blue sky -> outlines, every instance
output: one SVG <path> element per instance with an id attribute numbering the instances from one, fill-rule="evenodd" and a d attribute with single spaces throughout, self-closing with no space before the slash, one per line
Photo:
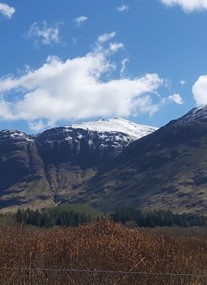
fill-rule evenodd
<path id="1" fill-rule="evenodd" d="M 40 132 L 46 128 L 63 125 L 80 121 L 87 121 L 101 118 L 122 117 L 140 123 L 159 127 L 184 114 L 193 107 L 207 104 L 207 35 L 206 31 L 207 21 L 207 0 L 130 0 L 126 1 L 112 0 L 99 1 L 95 0 L 43 0 L 30 1 L 26 0 L 0 1 L 0 129 L 17 129 L 30 133 Z"/>

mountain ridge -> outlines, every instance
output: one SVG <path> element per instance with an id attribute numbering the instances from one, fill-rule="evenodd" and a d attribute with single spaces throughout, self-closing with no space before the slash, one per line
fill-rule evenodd
<path id="1" fill-rule="evenodd" d="M 144 208 L 170 210 L 176 213 L 193 213 L 207 215 L 207 107 L 202 108 L 194 108 L 180 118 L 174 120 L 157 130 L 136 140 L 125 133 L 119 131 L 117 127 L 115 133 L 111 128 L 113 118 L 108 127 L 110 131 L 106 130 L 105 120 L 100 121 L 94 132 L 90 128 L 94 127 L 93 123 L 76 124 L 76 129 L 71 125 L 47 130 L 35 136 L 34 140 L 17 132 L 11 138 L 14 143 L 5 143 L 6 132 L 0 142 L 0 179 L 3 185 L 8 182 L 3 180 L 3 173 L 10 171 L 10 180 L 13 179 L 13 184 L 0 190 L 1 196 L 0 204 L 2 208 L 17 209 L 17 205 L 21 207 L 46 207 L 60 203 L 83 203 L 104 211 L 111 211 L 121 206 L 132 206 L 136 208 Z M 15 167 L 23 174 L 21 179 L 15 175 Z M 133 125 L 128 124 L 129 133 Z M 3 166 L 7 166 L 6 171 L 2 172 Z M 120 125 L 120 118 L 116 123 Z M 2 145 L 4 150 L 2 154 Z"/>
<path id="2" fill-rule="evenodd" d="M 155 128 L 137 125 L 137 132 L 134 136 L 130 136 L 132 129 L 136 129 L 136 124 L 130 122 L 122 119 L 101 120 L 99 123 L 85 123 L 83 129 L 83 123 L 74 125 L 50 129 L 36 135 L 30 135 L 14 130 L 6 130 L 0 131 L 0 207 L 10 209 L 19 207 L 45 207 L 53 205 L 61 201 L 64 197 L 69 196 L 83 183 L 95 175 L 95 173 L 117 156 L 126 147 L 137 138 L 157 129 Z M 126 125 L 120 133 L 120 126 L 121 122 Z M 90 124 L 90 129 L 86 128 L 86 124 Z M 92 127 L 97 129 L 92 131 Z M 107 131 L 107 123 L 109 132 Z M 99 124 L 98 129 L 96 124 Z M 100 129 L 100 122 L 102 127 Z"/>

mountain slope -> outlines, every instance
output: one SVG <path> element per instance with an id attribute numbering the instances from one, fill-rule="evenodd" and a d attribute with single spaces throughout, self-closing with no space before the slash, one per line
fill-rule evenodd
<path id="1" fill-rule="evenodd" d="M 120 205 L 140 207 L 147 207 L 159 209 L 169 209 L 175 212 L 195 212 L 207 214 L 207 107 L 202 108 L 195 108 L 181 118 L 171 122 L 157 131 L 133 143 L 120 154 L 107 169 L 99 173 L 83 187 L 78 197 L 79 201 L 86 202 L 98 208 L 105 210 L 110 210 Z"/>
<path id="2" fill-rule="evenodd" d="M 97 171 L 104 167 L 125 148 L 133 141 L 155 130 L 155 128 L 138 125 L 123 119 L 111 119 L 72 125 L 51 129 L 35 136 L 29 136 L 23 133 L 16 131 L 0 131 L 0 208 L 16 209 L 16 206 L 40 208 L 50 206 L 61 201 L 66 197 L 71 197 L 82 184 L 93 177 Z"/>

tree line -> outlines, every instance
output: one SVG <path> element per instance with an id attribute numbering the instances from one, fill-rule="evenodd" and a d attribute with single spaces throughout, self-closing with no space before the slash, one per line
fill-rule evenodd
<path id="1" fill-rule="evenodd" d="M 183 213 L 185 214 L 175 214 L 171 211 L 159 210 L 143 210 L 132 208 L 120 208 L 111 215 L 112 219 L 117 222 L 121 222 L 124 224 L 128 222 L 133 222 L 134 226 L 145 227 L 162 227 L 166 226 L 168 227 L 177 226 L 184 227 L 201 226 L 199 227 L 207 226 L 207 217 L 200 215 Z"/>
<path id="2" fill-rule="evenodd" d="M 19 209 L 16 214 L 16 222 L 18 223 L 22 223 L 32 225 L 39 227 L 51 227 L 55 226 L 74 227 L 79 225 L 86 224 L 92 222 L 93 219 L 91 215 L 79 212 L 73 211 L 75 210 L 70 210 L 46 211 L 48 210 L 42 211 L 37 210 L 35 211 L 29 209 L 25 210 L 23 210 Z"/>
<path id="3" fill-rule="evenodd" d="M 157 210 L 144 210 L 136 209 L 132 207 L 127 208 L 125 207 L 121 207 L 112 213 L 108 214 L 92 214 L 88 212 L 83 212 L 81 208 L 76 210 L 72 209 L 68 206 L 62 208 L 57 206 L 56 208 L 49 209 L 41 211 L 37 210 L 35 211 L 30 209 L 24 210 L 19 209 L 15 215 L 15 219 L 17 223 L 23 223 L 33 225 L 40 227 L 50 227 L 57 226 L 72 227 L 93 222 L 97 219 L 110 219 L 116 222 L 128 225 L 134 227 L 162 227 L 166 226 L 168 227 L 177 226 L 184 227 L 201 226 L 199 227 L 207 226 L 207 217 L 201 215 L 191 214 L 175 214 L 171 211 Z"/>

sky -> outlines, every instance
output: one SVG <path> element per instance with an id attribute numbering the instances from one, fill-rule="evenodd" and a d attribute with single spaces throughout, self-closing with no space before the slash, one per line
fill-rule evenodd
<path id="1" fill-rule="evenodd" d="M 6 0 L 0 3 L 0 129 L 16 129 L 28 133 L 37 133 L 49 128 L 80 122 L 106 118 L 122 117 L 137 123 L 159 127 L 183 115 L 191 109 L 207 104 L 207 0 L 103 0 L 37 0 L 33 1 L 23 0 Z"/>

